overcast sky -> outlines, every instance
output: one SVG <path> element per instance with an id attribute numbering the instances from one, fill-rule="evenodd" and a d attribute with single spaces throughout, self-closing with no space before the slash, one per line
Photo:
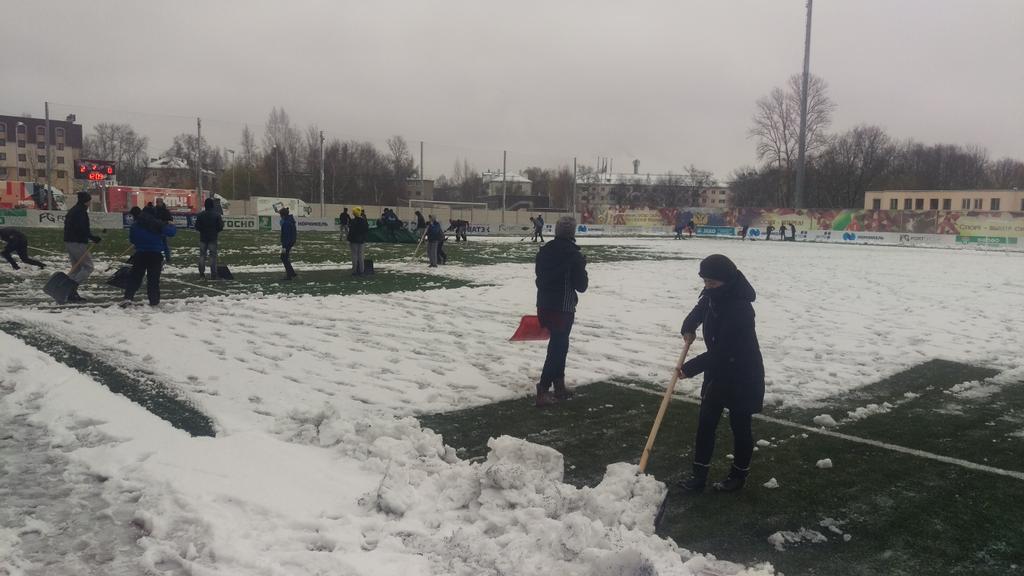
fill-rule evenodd
<path id="1" fill-rule="evenodd" d="M 236 148 L 241 124 L 248 123 L 259 137 L 271 106 L 283 106 L 301 128 L 313 122 L 333 136 L 381 141 L 394 133 L 405 136 L 418 154 L 418 141 L 426 141 L 426 175 L 449 173 L 455 157 L 468 157 L 477 169 L 501 168 L 501 150 L 508 149 L 510 170 L 532 164 L 595 163 L 597 156 L 612 157 L 615 171 L 628 171 L 634 157 L 641 160 L 641 172 L 680 171 L 692 163 L 725 180 L 736 167 L 755 163 L 754 144 L 747 136 L 755 101 L 802 68 L 804 0 L 533 1 L 451 0 L 308 1 L 177 0 L 170 2 L 139 0 L 15 1 L 7 6 L 0 113 L 43 115 L 43 101 L 55 102 L 53 117 L 74 113 L 86 128 L 99 121 L 127 121 L 151 138 L 151 155 L 158 155 L 174 134 L 195 129 L 194 116 L 203 116 L 204 132 L 215 145 Z M 825 79 L 838 106 L 833 131 L 865 123 L 880 125 L 896 138 L 985 146 L 993 157 L 1024 158 L 1024 0 L 818 0 L 814 6 L 811 71 Z"/>

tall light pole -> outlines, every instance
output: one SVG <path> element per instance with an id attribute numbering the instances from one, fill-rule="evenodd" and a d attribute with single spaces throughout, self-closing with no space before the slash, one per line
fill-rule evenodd
<path id="1" fill-rule="evenodd" d="M 794 208 L 804 208 L 804 191 L 807 127 L 807 113 L 810 47 L 813 0 L 807 0 L 805 43 L 801 93 L 800 124 L 797 173 L 794 200 Z"/>
<path id="2" fill-rule="evenodd" d="M 232 174 L 232 194 L 233 198 L 237 198 L 237 192 L 235 186 L 235 171 L 234 157 L 235 151 L 231 149 L 225 149 L 231 156 L 230 162 Z"/>
<path id="3" fill-rule="evenodd" d="M 280 198 L 280 184 L 279 149 L 276 143 L 273 148 L 275 159 L 275 167 L 276 189 L 276 196 Z"/>
<path id="4" fill-rule="evenodd" d="M 47 209 L 53 210 L 53 198 L 51 172 L 52 168 L 51 157 L 51 134 L 49 112 L 49 102 L 45 101 L 45 120 L 46 124 L 45 128 L 46 148 L 46 173 L 47 195 Z"/>
<path id="5" fill-rule="evenodd" d="M 16 140 L 16 144 L 20 143 L 17 128 L 21 127 L 25 129 L 26 148 L 26 161 L 27 159 L 27 137 L 28 133 L 27 126 L 24 122 L 19 121 L 16 125 L 15 136 Z M 20 172 L 21 170 L 21 159 L 21 154 L 17 152 L 16 148 L 17 160 L 17 175 L 20 181 L 21 176 Z M 24 188 L 24 181 L 22 185 Z"/>
<path id="6" fill-rule="evenodd" d="M 324 180 L 324 133 L 321 129 L 319 133 L 320 155 L 320 211 L 320 217 L 321 219 L 325 218 Z"/>

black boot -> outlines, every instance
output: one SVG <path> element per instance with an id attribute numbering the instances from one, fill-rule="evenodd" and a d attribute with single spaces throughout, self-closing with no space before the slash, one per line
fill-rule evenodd
<path id="1" fill-rule="evenodd" d="M 724 480 L 714 483 L 713 488 L 718 492 L 735 492 L 743 488 L 749 470 L 743 470 L 732 465 L 729 475 Z"/>
<path id="2" fill-rule="evenodd" d="M 574 392 L 566 389 L 563 377 L 554 380 L 554 397 L 561 401 L 570 399 L 574 396 Z"/>
<path id="3" fill-rule="evenodd" d="M 535 402 L 535 406 L 540 407 L 550 406 L 557 403 L 555 396 L 548 391 L 548 386 L 540 383 L 538 383 L 536 387 L 537 393 Z"/>
<path id="4" fill-rule="evenodd" d="M 709 469 L 709 466 L 695 463 L 692 466 L 692 472 L 688 477 L 684 478 L 677 483 L 677 487 L 686 492 L 695 493 L 699 493 L 703 491 L 706 486 Z"/>

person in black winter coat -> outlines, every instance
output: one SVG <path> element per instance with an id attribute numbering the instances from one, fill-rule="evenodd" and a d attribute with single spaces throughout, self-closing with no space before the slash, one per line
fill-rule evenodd
<path id="1" fill-rule="evenodd" d="M 564 377 L 566 358 L 569 347 L 569 339 L 579 294 L 588 289 L 588 276 L 586 270 L 586 259 L 575 242 L 576 223 L 574 218 L 567 216 L 559 219 L 555 227 L 555 238 L 539 249 L 535 263 L 538 317 L 541 325 L 549 330 L 550 338 L 540 380 L 536 387 L 536 406 L 543 406 L 567 399 L 573 394 L 565 388 Z M 554 394 L 549 393 L 553 384 Z"/>
<path id="2" fill-rule="evenodd" d="M 350 247 L 352 262 L 352 275 L 357 276 L 365 275 L 365 257 L 364 246 L 368 238 L 369 230 L 368 221 L 362 208 L 360 207 L 354 207 L 352 212 L 353 216 L 350 222 L 347 237 Z"/>
<path id="3" fill-rule="evenodd" d="M 214 199 L 208 197 L 204 203 L 205 210 L 196 217 L 194 226 L 199 235 L 199 258 L 198 265 L 200 277 L 205 277 L 206 260 L 208 255 L 210 260 L 211 279 L 218 280 L 217 262 L 218 256 L 218 242 L 219 234 L 224 228 L 224 222 L 222 216 L 217 213 Z"/>
<path id="4" fill-rule="evenodd" d="M 284 280 L 290 280 L 296 277 L 297 275 L 292 266 L 290 257 L 291 251 L 297 240 L 297 225 L 294 216 L 291 215 L 287 207 L 282 207 L 279 212 L 280 217 L 281 259 L 284 265 L 286 274 Z"/>
<path id="5" fill-rule="evenodd" d="M 165 224 L 171 223 L 173 221 L 173 217 L 169 209 L 162 198 L 156 198 L 154 209 L 156 218 L 161 222 Z M 164 241 L 165 246 L 163 252 L 164 258 L 167 262 L 171 262 L 171 250 L 166 237 L 165 236 Z"/>
<path id="6" fill-rule="evenodd" d="M 680 369 L 680 378 L 688 378 L 704 373 L 695 452 L 691 475 L 680 483 L 680 487 L 689 492 L 700 492 L 705 487 L 714 447 L 715 432 L 724 408 L 728 408 L 734 443 L 734 459 L 728 478 L 713 485 L 716 490 L 729 492 L 741 489 L 748 474 L 753 451 L 752 414 L 762 411 L 765 390 L 763 361 L 755 331 L 755 314 L 752 304 L 756 297 L 754 289 L 732 261 L 722 255 L 714 254 L 701 261 L 699 274 L 706 283 L 697 304 L 687 316 L 681 330 L 684 340 L 693 343 L 697 327 L 702 325 L 706 352 L 687 361 Z"/>
<path id="7" fill-rule="evenodd" d="M 16 253 L 23 263 L 34 265 L 41 269 L 45 267 L 43 263 L 29 257 L 27 252 L 28 246 L 28 240 L 24 233 L 14 228 L 6 227 L 8 228 L 0 228 L 0 240 L 6 243 L 2 253 L 3 258 L 8 261 L 15 270 L 19 269 L 19 266 L 12 257 L 12 253 Z"/>
<path id="8" fill-rule="evenodd" d="M 351 221 L 351 217 L 348 211 L 348 207 L 342 209 L 343 210 L 339 217 L 340 230 L 341 234 L 341 240 L 346 242 L 348 230 Z"/>
<path id="9" fill-rule="evenodd" d="M 64 231 L 64 240 L 69 259 L 72 264 L 72 270 L 68 275 L 77 285 L 69 296 L 68 302 L 84 302 L 85 300 L 78 292 L 78 287 L 90 276 L 94 269 L 93 262 L 88 250 L 87 242 L 99 243 L 101 238 L 91 233 L 88 209 L 91 199 L 91 195 L 85 191 L 77 193 L 77 203 L 65 214 Z"/>

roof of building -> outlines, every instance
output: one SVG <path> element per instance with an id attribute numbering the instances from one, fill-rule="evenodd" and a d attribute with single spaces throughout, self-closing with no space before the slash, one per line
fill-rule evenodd
<path id="1" fill-rule="evenodd" d="M 866 191 L 866 194 L 931 194 L 954 193 L 1014 193 L 1023 191 L 1016 189 L 933 189 L 911 190 L 895 189 L 893 190 L 872 190 Z"/>
<path id="2" fill-rule="evenodd" d="M 482 177 L 485 183 L 498 182 L 505 181 L 511 183 L 531 183 L 533 182 L 521 174 L 515 173 L 505 173 L 505 177 L 503 179 L 503 173 L 499 172 L 483 172 Z"/>

